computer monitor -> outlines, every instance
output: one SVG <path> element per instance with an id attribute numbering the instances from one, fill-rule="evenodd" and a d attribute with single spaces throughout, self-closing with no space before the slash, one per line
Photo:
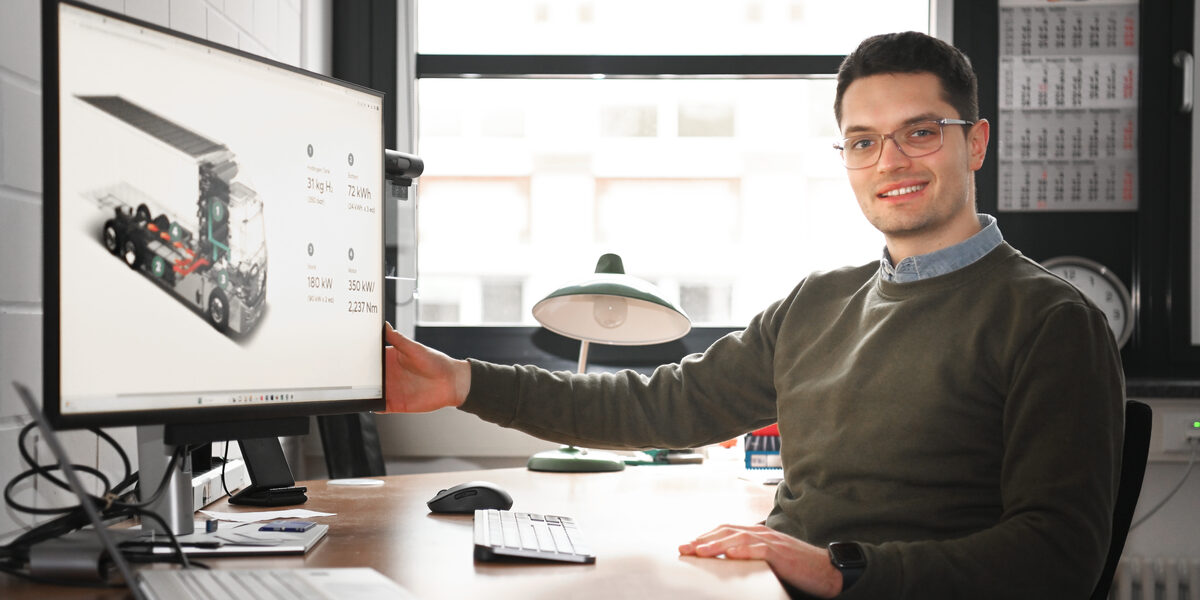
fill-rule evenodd
<path id="1" fill-rule="evenodd" d="M 237 428 L 267 436 L 278 419 L 382 409 L 384 214 L 383 97 L 380 93 L 71 1 L 43 0 L 44 119 L 44 410 L 55 427 L 164 425 L 168 444 L 174 428 L 190 427 L 189 441 L 247 438 Z"/>

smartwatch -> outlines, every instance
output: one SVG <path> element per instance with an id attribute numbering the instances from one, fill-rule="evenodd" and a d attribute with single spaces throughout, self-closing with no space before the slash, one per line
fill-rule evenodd
<path id="1" fill-rule="evenodd" d="M 866 556 L 860 544 L 856 542 L 832 542 L 827 547 L 831 562 L 835 568 L 841 572 L 843 580 L 842 591 L 849 590 L 866 569 Z"/>

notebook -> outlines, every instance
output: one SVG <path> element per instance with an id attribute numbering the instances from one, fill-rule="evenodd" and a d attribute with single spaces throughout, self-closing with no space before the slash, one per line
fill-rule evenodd
<path id="1" fill-rule="evenodd" d="M 319 524 L 304 532 L 288 533 L 257 530 L 263 523 L 238 524 L 221 522 L 216 532 L 205 532 L 205 522 L 196 522 L 192 534 L 176 536 L 188 557 L 208 558 L 236 556 L 295 554 L 305 554 L 328 533 L 329 525 Z M 159 555 L 170 555 L 175 553 L 173 546 L 161 543 L 164 538 L 161 534 L 155 537 L 150 534 L 143 534 L 137 539 L 143 542 L 153 538 L 160 542 L 151 549 L 153 553 Z"/>
<path id="2" fill-rule="evenodd" d="M 93 528 L 110 558 L 126 582 L 135 600 L 200 599 L 225 600 L 261 600 L 265 598 L 317 598 L 362 600 L 387 599 L 415 599 L 412 594 L 379 572 L 369 568 L 230 569 L 147 569 L 135 574 L 127 560 L 118 548 L 113 535 L 103 523 L 94 504 L 90 501 L 55 431 L 50 427 L 29 390 L 15 381 L 14 386 L 56 460 L 72 492 L 79 500 Z"/>

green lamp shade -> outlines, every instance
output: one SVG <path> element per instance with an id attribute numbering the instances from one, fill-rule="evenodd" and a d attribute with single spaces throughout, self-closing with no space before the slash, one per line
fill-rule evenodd
<path id="1" fill-rule="evenodd" d="M 665 298 L 655 286 L 644 280 L 624 274 L 620 257 L 607 253 L 599 261 L 596 273 L 587 279 L 564 286 L 550 293 L 533 307 L 533 316 L 547 329 L 571 338 L 591 342 L 620 345 L 649 345 L 678 339 L 690 331 L 691 322 L 683 310 Z"/>

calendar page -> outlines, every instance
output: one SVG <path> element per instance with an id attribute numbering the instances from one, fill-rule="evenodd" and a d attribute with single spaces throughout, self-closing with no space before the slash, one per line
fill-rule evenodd
<path id="1" fill-rule="evenodd" d="M 999 211 L 1136 211 L 1138 203 L 1138 68 L 1139 4 L 1125 0 L 1078 0 L 1068 3 L 1045 0 L 1000 0 L 999 97 L 998 135 L 999 139 Z"/>

